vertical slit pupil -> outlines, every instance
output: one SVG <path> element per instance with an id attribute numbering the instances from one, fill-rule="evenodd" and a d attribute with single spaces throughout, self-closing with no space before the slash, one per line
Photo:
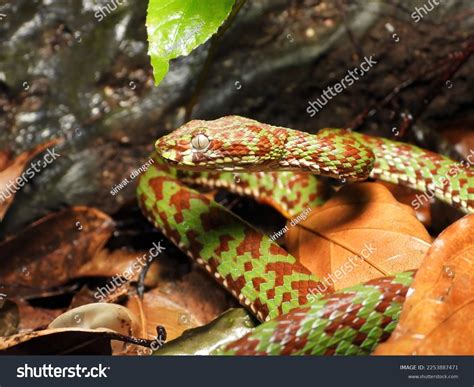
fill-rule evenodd
<path id="1" fill-rule="evenodd" d="M 206 136 L 202 134 L 198 134 L 197 136 L 193 138 L 192 143 L 193 147 L 197 150 L 202 150 L 206 148 L 209 144 L 209 140 Z"/>

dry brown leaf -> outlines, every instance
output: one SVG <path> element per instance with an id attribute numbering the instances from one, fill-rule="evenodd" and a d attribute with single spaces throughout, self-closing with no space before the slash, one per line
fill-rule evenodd
<path id="1" fill-rule="evenodd" d="M 140 325 L 135 315 L 130 310 L 123 306 L 116 304 L 98 303 L 94 303 L 81 306 L 70 310 L 62 314 L 52 321 L 48 327 L 51 329 L 72 327 L 70 328 L 83 328 L 88 329 L 107 328 L 123 335 L 132 336 L 138 336 L 140 329 Z"/>
<path id="2" fill-rule="evenodd" d="M 417 195 L 419 199 L 421 194 L 416 191 L 409 188 L 405 187 L 399 185 L 386 182 L 378 182 L 388 188 L 391 193 L 395 198 L 395 199 L 401 203 L 411 206 L 415 200 L 418 205 L 415 211 L 417 218 L 421 222 L 426 226 L 430 226 L 432 222 L 431 205 L 431 199 L 423 200 L 417 199 Z"/>
<path id="3" fill-rule="evenodd" d="M 45 289 L 62 284 L 74 277 L 82 265 L 93 257 L 106 243 L 114 229 L 113 222 L 106 214 L 91 208 L 77 207 L 47 216 L 31 225 L 13 238 L 8 240 L 0 245 L 0 281 L 5 287 L 4 293 L 11 298 L 41 294 L 38 289 Z"/>
<path id="4" fill-rule="evenodd" d="M 48 329 L 67 328 L 94 329 L 105 328 L 125 336 L 134 337 L 143 337 L 141 333 L 140 321 L 132 311 L 125 307 L 117 304 L 97 303 L 92 303 L 75 308 L 68 311 L 59 316 L 49 324 Z M 112 350 L 114 354 L 121 354 L 126 353 L 129 349 L 130 345 L 120 342 L 112 342 Z"/>
<path id="5" fill-rule="evenodd" d="M 449 227 L 435 240 L 415 278 L 402 311 L 399 323 L 388 341 L 377 348 L 374 354 L 379 355 L 474 355 L 474 235 L 472 231 L 474 227 L 474 214 L 466 216 Z"/>
<path id="6" fill-rule="evenodd" d="M 187 274 L 178 281 L 163 281 L 159 288 L 162 293 L 171 301 L 185 308 L 195 319 L 203 324 L 209 323 L 225 311 L 232 307 L 238 307 L 238 304 L 232 296 L 221 287 L 206 273 L 200 269 L 194 267 L 194 270 Z"/>
<path id="7" fill-rule="evenodd" d="M 144 301 L 140 301 L 138 297 L 132 297 L 127 304 L 128 308 L 141 318 L 144 330 L 148 339 L 155 339 L 157 335 L 157 326 L 161 325 L 166 329 L 167 335 L 167 340 L 172 340 L 180 336 L 185 330 L 199 326 L 203 324 L 184 307 L 168 299 L 167 295 L 163 294 L 158 288 L 144 294 Z"/>
<path id="8" fill-rule="evenodd" d="M 60 139 L 55 139 L 39 145 L 33 149 L 22 153 L 13 160 L 11 158 L 10 153 L 5 151 L 0 154 L 0 222 L 4 217 L 6 212 L 13 202 L 14 198 L 16 192 L 10 192 L 6 186 L 11 182 L 15 182 L 15 180 L 21 176 L 26 166 L 34 157 L 48 148 L 59 143 Z"/>
<path id="9" fill-rule="evenodd" d="M 77 355 L 84 354 L 106 355 L 111 354 L 122 354 L 137 337 L 133 336 L 140 330 L 139 322 L 131 311 L 121 305 L 101 303 L 83 305 L 61 315 L 51 322 L 48 328 L 40 331 L 22 333 L 11 336 L 0 338 L 0 355 L 22 355 L 73 354 Z"/>
<path id="10" fill-rule="evenodd" d="M 97 253 L 92 260 L 88 262 L 78 271 L 77 275 L 82 277 L 91 276 L 108 277 L 119 276 L 125 272 L 133 274 L 130 281 L 137 281 L 141 271 L 141 263 L 139 271 L 135 268 L 137 263 L 142 262 L 137 259 L 140 257 L 146 257 L 149 252 L 145 251 L 134 252 L 121 249 L 119 250 L 109 251 L 104 249 Z M 145 281 L 145 285 L 149 287 L 154 287 L 158 284 L 159 274 L 159 266 L 155 264 L 152 264 L 149 269 Z"/>
<path id="11" fill-rule="evenodd" d="M 156 261 L 162 274 L 159 287 L 146 293 L 142 301 L 136 296 L 130 298 L 127 307 L 134 312 L 141 320 L 144 332 L 143 336 L 151 340 L 156 339 L 157 333 L 157 326 L 163 326 L 167 333 L 167 341 L 180 337 L 184 331 L 196 327 L 201 326 L 213 320 L 222 313 L 235 304 L 229 299 L 227 293 L 217 286 L 208 275 L 200 270 L 195 269 L 182 277 L 175 277 L 176 273 L 170 276 L 174 269 L 168 266 L 176 263 L 172 260 L 160 259 Z"/>
<path id="12" fill-rule="evenodd" d="M 53 320 L 65 311 L 61 308 L 57 309 L 45 308 L 30 305 L 27 301 L 19 299 L 16 303 L 19 309 L 20 322 L 19 327 L 19 332 L 26 332 L 40 329 L 45 327 Z"/>
<path id="13" fill-rule="evenodd" d="M 330 290 L 339 289 L 382 276 L 418 268 L 431 243 L 431 237 L 421 223 L 416 219 L 413 209 L 396 201 L 386 187 L 377 183 L 359 183 L 344 187 L 326 204 L 310 213 L 310 217 L 293 227 L 289 227 L 286 237 L 288 251 L 295 256 L 316 275 L 323 279 L 324 283 Z"/>

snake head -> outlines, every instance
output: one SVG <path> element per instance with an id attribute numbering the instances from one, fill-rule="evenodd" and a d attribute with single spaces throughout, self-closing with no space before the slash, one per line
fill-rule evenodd
<path id="1" fill-rule="evenodd" d="M 235 116 L 229 116 L 212 121 L 194 120 L 177 129 L 171 133 L 157 140 L 155 146 L 157 151 L 167 163 L 180 169 L 191 169 L 197 171 L 208 171 L 212 170 L 231 171 L 263 169 L 268 169 L 277 165 L 284 150 L 282 139 L 282 135 L 275 134 L 269 135 L 265 125 L 246 118 Z"/>

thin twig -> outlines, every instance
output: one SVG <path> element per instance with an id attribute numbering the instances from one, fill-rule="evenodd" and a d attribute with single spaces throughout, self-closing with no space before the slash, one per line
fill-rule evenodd
<path id="1" fill-rule="evenodd" d="M 359 60 L 365 56 L 362 48 L 358 43 L 351 29 L 347 20 L 347 17 L 344 4 L 343 4 L 342 0 L 337 0 L 336 5 L 339 10 L 341 14 L 343 24 L 351 42 L 354 47 L 357 56 L 357 60 Z"/>

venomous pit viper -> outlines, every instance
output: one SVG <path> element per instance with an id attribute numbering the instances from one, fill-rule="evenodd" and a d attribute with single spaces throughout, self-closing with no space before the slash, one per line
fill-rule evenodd
<path id="1" fill-rule="evenodd" d="M 435 197 L 467 213 L 474 211 L 474 169 L 461 168 L 452 160 L 412 145 L 337 129 L 324 130 L 315 135 L 262 123 L 238 116 L 230 116 L 211 121 L 194 120 L 156 141 L 155 162 L 141 178 L 138 188 L 139 203 L 145 216 L 183 251 L 205 269 L 263 323 L 248 335 L 218 350 L 219 354 L 253 355 L 278 354 L 310 354 L 339 355 L 368 354 L 381 342 L 387 339 L 397 323 L 401 308 L 415 273 L 411 271 L 377 279 L 332 293 L 322 294 L 309 304 L 308 293 L 317 287 L 320 281 L 284 249 L 222 206 L 183 183 L 194 183 L 213 188 L 223 187 L 240 194 L 248 195 L 273 206 L 288 217 L 296 215 L 304 209 L 322 205 L 321 186 L 315 175 L 321 175 L 349 181 L 365 180 L 369 177 L 409 187 L 422 192 L 432 191 Z M 237 182 L 233 173 L 239 173 Z"/>

